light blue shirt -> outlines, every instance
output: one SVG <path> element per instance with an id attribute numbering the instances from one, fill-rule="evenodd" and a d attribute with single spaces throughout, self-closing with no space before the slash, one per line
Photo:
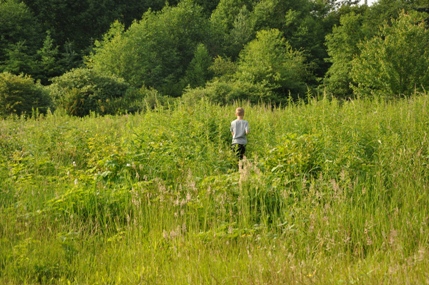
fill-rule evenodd
<path id="1" fill-rule="evenodd" d="M 247 134 L 250 130 L 249 124 L 248 121 L 244 120 L 237 119 L 231 122 L 230 132 L 231 131 L 233 135 L 232 141 L 232 144 L 240 144 L 244 145 L 247 144 Z"/>

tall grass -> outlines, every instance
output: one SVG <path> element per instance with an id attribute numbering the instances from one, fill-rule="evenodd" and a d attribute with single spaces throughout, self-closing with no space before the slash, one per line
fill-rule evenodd
<path id="1" fill-rule="evenodd" d="M 361 100 L 342 102 L 324 99 L 290 105 L 284 108 L 238 103 L 231 106 L 220 106 L 201 101 L 199 105 L 191 106 L 180 102 L 170 108 L 149 110 L 143 114 L 98 117 L 94 115 L 80 120 L 57 113 L 31 119 L 11 118 L 0 122 L 0 284 L 218 284 L 423 284 L 429 282 L 428 265 L 429 236 L 428 221 L 428 165 L 429 157 L 427 131 L 429 126 L 427 113 L 428 95 L 392 102 Z M 238 164 L 230 150 L 229 125 L 237 105 L 243 106 L 251 126 L 246 159 Z"/>

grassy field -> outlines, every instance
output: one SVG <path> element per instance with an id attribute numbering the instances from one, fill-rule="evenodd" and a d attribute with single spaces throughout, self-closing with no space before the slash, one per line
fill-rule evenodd
<path id="1" fill-rule="evenodd" d="M 58 114 L 33 119 L 11 118 L 0 122 L 0 284 L 429 284 L 429 186 L 428 94 L 388 103 L 374 100 L 359 100 L 342 103 L 325 99 L 279 108 L 243 104 L 251 127 L 247 155 L 240 170 L 231 152 L 229 127 L 236 106 L 217 106 L 204 101 L 192 106 L 180 102 L 170 108 L 152 110 L 143 114 L 99 117 L 73 118 Z"/>

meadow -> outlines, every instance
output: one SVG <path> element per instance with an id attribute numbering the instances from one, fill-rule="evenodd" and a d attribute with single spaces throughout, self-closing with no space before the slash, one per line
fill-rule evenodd
<path id="1" fill-rule="evenodd" d="M 139 114 L 77 118 L 58 113 L 22 118 L 13 117 L 0 121 L 0 284 L 314 284 L 429 284 L 429 167 L 429 119 L 428 112 L 429 94 L 419 94 L 411 98 L 392 101 L 372 100 L 354 100 L 343 102 L 323 98 L 276 107 L 243 103 L 223 107 L 204 101 L 192 104 L 179 101 L 168 107 L 158 107 Z M 243 106 L 251 126 L 246 159 L 238 165 L 230 150 L 229 126 L 237 105 Z"/>

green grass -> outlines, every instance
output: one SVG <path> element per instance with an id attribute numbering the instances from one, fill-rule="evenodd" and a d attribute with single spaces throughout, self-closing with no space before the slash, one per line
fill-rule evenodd
<path id="1" fill-rule="evenodd" d="M 168 109 L 158 109 L 135 115 L 77 118 L 54 114 L 33 119 L 11 118 L 0 122 L 0 284 L 424 284 L 429 282 L 429 242 L 428 143 L 429 118 L 427 114 L 428 94 L 392 102 L 365 100 L 340 102 L 323 99 L 280 108 L 242 103 L 251 126 L 247 156 L 240 171 L 230 149 L 229 123 L 233 120 L 236 105 L 223 107 L 205 102 L 192 106 L 180 103 Z"/>

